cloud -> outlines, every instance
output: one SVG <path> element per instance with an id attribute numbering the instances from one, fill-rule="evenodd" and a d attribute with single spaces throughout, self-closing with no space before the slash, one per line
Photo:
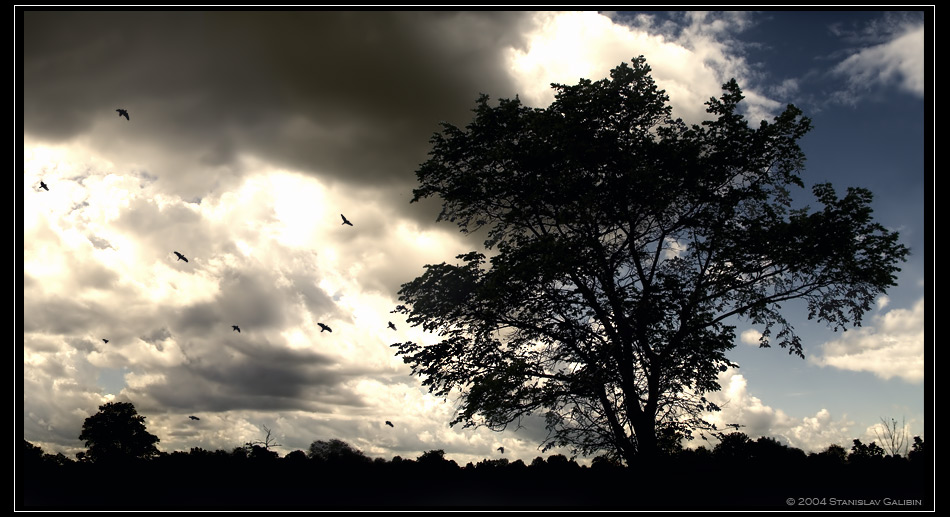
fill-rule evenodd
<path id="1" fill-rule="evenodd" d="M 925 76 L 924 27 L 922 23 L 907 23 L 894 30 L 889 41 L 863 48 L 855 52 L 834 67 L 833 72 L 846 78 L 849 88 L 848 92 L 840 96 L 843 98 L 865 93 L 875 87 L 895 85 L 899 88 L 922 98 L 925 91 Z"/>
<path id="2" fill-rule="evenodd" d="M 748 13 L 719 13 L 697 12 L 676 15 L 671 19 L 660 22 L 653 16 L 641 14 L 631 18 L 612 13 L 580 12 L 537 12 L 532 14 L 535 26 L 527 34 L 525 47 L 514 47 L 507 51 L 507 60 L 522 102 L 535 106 L 546 106 L 555 98 L 550 83 L 574 84 L 582 77 L 595 81 L 607 77 L 611 69 L 639 55 L 644 55 L 652 70 L 652 76 L 660 88 L 666 91 L 674 108 L 674 116 L 681 117 L 689 123 L 698 123 L 706 119 L 705 102 L 722 94 L 721 85 L 734 77 L 739 81 L 746 97 L 744 105 L 750 120 L 756 121 L 773 116 L 781 106 L 749 86 L 756 76 L 742 56 L 733 35 L 747 28 L 752 23 Z"/>
<path id="3" fill-rule="evenodd" d="M 329 183 L 412 190 L 415 168 L 425 159 L 429 139 L 441 120 L 465 120 L 480 91 L 514 94 L 508 71 L 501 65 L 506 49 L 520 46 L 526 12 L 423 12 L 419 11 L 369 12 L 304 11 L 240 12 L 214 10 L 201 12 L 26 11 L 23 18 L 24 52 L 23 89 L 25 134 L 49 144 L 80 140 L 111 160 L 119 170 L 139 170 L 159 179 L 164 192 L 188 199 L 226 192 L 250 170 L 242 168 L 243 155 L 255 156 L 269 164 L 320 177 Z M 116 116 L 116 107 L 129 109 L 130 121 Z"/>
<path id="4" fill-rule="evenodd" d="M 399 340 L 432 341 L 431 337 L 391 314 L 399 284 L 422 272 L 422 264 L 444 261 L 471 246 L 462 235 L 422 227 L 368 197 L 366 189 L 325 183 L 313 177 L 246 158 L 238 166 L 253 171 L 226 192 L 206 195 L 198 205 L 163 192 L 161 182 L 140 183 L 140 174 L 119 171 L 87 148 L 30 146 L 35 169 L 53 171 L 56 197 L 30 191 L 24 207 L 25 229 L 24 308 L 25 434 L 44 449 L 72 454 L 84 449 L 77 438 L 84 420 L 108 400 L 132 401 L 164 450 L 229 449 L 263 437 L 262 425 L 273 430 L 283 452 L 305 448 L 315 439 L 341 438 L 373 455 L 415 457 L 428 449 L 442 449 L 462 463 L 489 457 L 503 439 L 507 452 L 534 457 L 537 444 L 506 434 L 448 428 L 454 406 L 428 394 L 388 345 Z M 339 224 L 343 204 L 355 227 Z M 112 243 L 110 247 L 95 246 L 88 234 Z M 321 334 L 316 322 L 329 323 L 334 332 Z M 177 261 L 171 250 L 184 251 L 190 262 Z M 380 426 L 386 419 L 398 423 L 397 431 Z M 186 419 L 191 413 L 202 417 L 196 422 Z M 386 328 L 391 319 L 399 330 Z"/>
<path id="5" fill-rule="evenodd" d="M 844 416 L 836 420 L 827 409 L 821 409 L 812 416 L 797 418 L 790 416 L 782 410 L 773 408 L 749 392 L 746 379 L 735 370 L 730 370 L 720 375 L 720 383 L 723 387 L 722 391 L 706 396 L 721 407 L 721 411 L 709 414 L 707 420 L 717 425 L 718 429 L 727 429 L 726 425 L 734 423 L 745 426 L 739 430 L 753 439 L 763 436 L 774 438 L 787 445 L 801 449 L 807 452 L 819 452 L 834 442 L 840 445 L 849 444 L 853 437 L 851 429 L 854 423 Z M 698 443 L 694 440 L 691 446 L 699 446 L 707 443 Z M 714 440 L 707 447 L 715 444 Z"/>
<path id="6" fill-rule="evenodd" d="M 912 383 L 919 383 L 923 380 L 924 368 L 924 301 L 922 297 L 911 309 L 894 308 L 885 313 L 874 315 L 872 325 L 847 331 L 838 339 L 822 344 L 820 354 L 810 357 L 810 361 L 821 366 L 828 366 L 845 370 L 870 372 L 883 379 L 899 378 Z"/>
<path id="7" fill-rule="evenodd" d="M 747 329 L 740 334 L 740 338 L 741 342 L 745 344 L 758 346 L 760 344 L 760 340 L 762 336 L 761 332 L 755 329 Z"/>

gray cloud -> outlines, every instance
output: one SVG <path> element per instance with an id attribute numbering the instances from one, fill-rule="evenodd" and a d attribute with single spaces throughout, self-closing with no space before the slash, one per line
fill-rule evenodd
<path id="1" fill-rule="evenodd" d="M 500 55 L 505 48 L 518 45 L 525 14 L 510 12 L 143 12 L 70 12 L 30 11 L 24 15 L 24 132 L 48 141 L 64 141 L 83 135 L 99 150 L 131 161 L 148 159 L 150 175 L 175 181 L 165 187 L 190 198 L 234 181 L 239 151 L 331 180 L 361 185 L 412 188 L 416 166 L 426 157 L 428 139 L 441 119 L 464 120 L 480 91 L 513 95 L 513 87 Z M 129 109 L 130 121 L 118 118 L 115 108 Z M 147 148 L 164 149 L 159 155 Z"/>

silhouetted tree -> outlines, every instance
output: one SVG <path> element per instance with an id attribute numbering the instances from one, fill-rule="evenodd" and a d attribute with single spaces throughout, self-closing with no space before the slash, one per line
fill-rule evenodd
<path id="1" fill-rule="evenodd" d="M 705 103 L 712 120 L 693 126 L 672 118 L 667 95 L 656 87 L 643 57 L 611 70 L 609 79 L 554 86 L 557 96 L 547 109 L 526 108 L 517 97 L 490 106 L 487 94 L 477 100 L 474 119 L 464 130 L 447 123 L 432 138 L 430 156 L 416 171 L 421 186 L 414 191 L 413 203 L 435 195 L 443 200 L 438 220 L 457 223 L 463 234 L 483 230 L 491 258 L 477 251 L 457 256 L 461 264 L 426 265 L 424 274 L 402 286 L 396 312 L 406 315 L 408 323 L 439 334 L 442 340 L 429 346 L 410 342 L 392 344 L 432 393 L 445 397 L 460 389 L 459 411 L 452 423 L 501 429 L 527 414 L 544 413 L 549 431 L 544 446 L 571 445 L 584 454 L 612 449 L 628 463 L 638 454 L 653 458 L 659 451 L 657 429 L 675 424 L 683 434 L 710 427 L 701 415 L 719 409 L 704 396 L 720 389 L 717 374 L 734 365 L 725 354 L 736 345 L 732 319 L 741 317 L 764 328 L 760 345 L 777 344 L 804 358 L 801 341 L 780 311 L 782 302 L 803 300 L 810 316 L 837 329 L 859 324 L 877 296 L 895 283 L 896 264 L 909 253 L 896 234 L 871 220 L 871 192 L 853 187 L 841 198 L 828 183 L 811 189 L 821 207 L 792 209 L 791 187 L 804 187 L 799 175 L 806 159 L 797 142 L 812 125 L 792 104 L 771 121 L 750 128 L 738 108 L 743 94 L 734 79 L 723 85 L 724 94 Z"/>
<path id="2" fill-rule="evenodd" d="M 283 459 L 289 462 L 296 464 L 307 461 L 308 459 L 307 455 L 304 451 L 300 450 L 294 450 L 285 455 Z"/>
<path id="3" fill-rule="evenodd" d="M 805 452 L 798 448 L 790 447 L 779 442 L 774 438 L 762 436 L 750 444 L 751 454 L 751 459 L 762 464 L 786 464 L 799 463 L 807 458 Z"/>
<path id="4" fill-rule="evenodd" d="M 365 456 L 363 452 L 354 448 L 344 441 L 337 439 L 332 439 L 328 440 L 319 440 L 312 442 L 307 452 L 309 459 L 327 462 L 336 462 L 353 464 L 362 463 L 368 463 L 372 460 Z"/>
<path id="5" fill-rule="evenodd" d="M 606 454 L 602 454 L 593 458 L 591 462 L 591 468 L 598 469 L 604 469 L 617 468 L 621 466 L 620 462 L 616 459 Z"/>
<path id="6" fill-rule="evenodd" d="M 279 454 L 275 451 L 271 450 L 266 447 L 256 444 L 248 445 L 248 454 L 247 456 L 249 460 L 262 461 L 269 461 L 279 459 Z"/>
<path id="7" fill-rule="evenodd" d="M 432 469 L 458 469 L 458 464 L 453 460 L 447 459 L 444 457 L 445 453 L 443 449 L 432 450 L 426 451 L 417 458 L 416 459 L 417 464 Z"/>
<path id="8" fill-rule="evenodd" d="M 546 463 L 547 467 L 553 469 L 564 469 L 579 468 L 579 466 L 574 459 L 566 457 L 565 455 L 559 453 L 548 456 Z"/>
<path id="9" fill-rule="evenodd" d="M 230 455 L 232 459 L 242 460 L 246 460 L 248 456 L 249 451 L 247 446 L 242 446 L 238 447 L 235 447 L 232 451 Z"/>
<path id="10" fill-rule="evenodd" d="M 883 458 L 885 454 L 884 449 L 879 446 L 874 442 L 867 444 L 863 444 L 860 439 L 854 439 L 852 448 L 848 457 L 848 461 L 852 463 L 861 463 L 869 461 L 878 460 Z"/>
<path id="11" fill-rule="evenodd" d="M 145 417 L 138 414 L 133 404 L 128 402 L 111 402 L 99 406 L 99 412 L 85 419 L 79 439 L 84 440 L 87 448 L 85 457 L 94 462 L 152 458 L 160 454 L 156 446 L 160 439 L 146 430 Z"/>
<path id="12" fill-rule="evenodd" d="M 846 464 L 848 451 L 845 448 L 837 444 L 831 444 L 825 450 L 808 454 L 807 458 L 810 468 L 820 469 L 833 468 L 837 468 Z"/>
<path id="13" fill-rule="evenodd" d="M 262 427 L 266 433 L 264 440 L 256 440 L 246 443 L 245 446 L 248 451 L 248 457 L 257 459 L 264 458 L 273 459 L 279 456 L 276 452 L 269 450 L 273 447 L 277 447 L 281 446 L 271 436 L 272 430 L 262 425 Z"/>
<path id="14" fill-rule="evenodd" d="M 887 454 L 893 456 L 897 456 L 906 455 L 908 447 L 906 428 L 903 419 L 899 428 L 895 418 L 889 420 L 881 417 L 881 427 L 875 427 L 875 434 L 882 443 L 882 446 Z"/>
<path id="15" fill-rule="evenodd" d="M 37 446 L 26 440 L 22 440 L 21 458 L 26 462 L 32 464 L 38 464 L 41 462 L 44 455 L 44 451 L 41 447 Z"/>
<path id="16" fill-rule="evenodd" d="M 751 459 L 752 455 L 752 442 L 746 434 L 741 432 L 734 432 L 720 435 L 720 442 L 715 445 L 713 449 L 713 453 L 719 461 L 743 461 Z"/>
<path id="17" fill-rule="evenodd" d="M 910 450 L 907 454 L 907 458 L 912 461 L 926 461 L 929 459 L 927 455 L 927 450 L 924 442 L 920 436 L 913 436 L 913 444 Z"/>

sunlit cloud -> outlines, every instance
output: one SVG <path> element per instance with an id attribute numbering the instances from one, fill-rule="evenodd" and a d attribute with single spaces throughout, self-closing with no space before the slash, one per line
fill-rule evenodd
<path id="1" fill-rule="evenodd" d="M 546 106 L 555 98 L 550 83 L 574 84 L 582 77 L 595 81 L 607 77 L 611 69 L 640 55 L 645 56 L 658 87 L 666 91 L 674 108 L 674 115 L 692 123 L 697 123 L 707 118 L 704 102 L 722 94 L 721 85 L 732 78 L 738 79 L 746 97 L 745 104 L 750 120 L 770 119 L 783 106 L 759 93 L 749 85 L 754 73 L 731 44 L 733 34 L 742 31 L 750 23 L 746 13 L 686 13 L 681 20 L 658 27 L 652 17 L 645 15 L 622 19 L 595 12 L 540 12 L 534 14 L 535 29 L 527 35 L 526 48 L 511 48 L 506 56 L 523 103 L 534 106 Z"/>
<path id="2" fill-rule="evenodd" d="M 833 70 L 836 74 L 845 76 L 849 86 L 849 94 L 842 96 L 863 94 L 873 88 L 888 85 L 895 85 L 902 90 L 918 96 L 923 97 L 925 90 L 925 72 L 926 66 L 924 48 L 924 26 L 920 24 L 907 24 L 899 29 L 889 41 L 861 49 L 837 64 Z"/>
<path id="3" fill-rule="evenodd" d="M 758 346 L 760 343 L 760 338 L 762 337 L 762 333 L 755 329 L 748 329 L 743 331 L 740 335 L 740 341 L 745 344 L 750 345 Z"/>
<path id="4" fill-rule="evenodd" d="M 911 309 L 894 308 L 883 314 L 876 314 L 869 325 L 846 331 L 841 338 L 823 344 L 819 355 L 812 356 L 809 360 L 818 365 L 854 371 L 867 371 L 883 379 L 900 378 L 907 382 L 918 383 L 923 380 L 925 327 L 924 322 L 924 300 L 920 299 Z"/>
<path id="5" fill-rule="evenodd" d="M 844 415 L 836 419 L 827 409 L 821 409 L 811 416 L 797 418 L 791 416 L 781 409 L 774 408 L 750 392 L 747 380 L 735 370 L 730 370 L 720 375 L 720 380 L 723 390 L 707 397 L 721 406 L 721 411 L 709 414 L 706 420 L 715 424 L 719 430 L 733 431 L 726 425 L 735 424 L 742 426 L 739 430 L 753 439 L 763 436 L 774 438 L 789 446 L 798 448 L 808 452 L 819 452 L 832 444 L 848 444 L 852 438 L 854 422 Z M 705 445 L 709 447 L 716 444 L 714 439 L 710 442 L 692 441 L 691 446 Z"/>

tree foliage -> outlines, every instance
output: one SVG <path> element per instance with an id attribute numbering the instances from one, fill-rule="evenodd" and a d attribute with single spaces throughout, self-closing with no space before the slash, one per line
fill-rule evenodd
<path id="1" fill-rule="evenodd" d="M 706 102 L 711 119 L 697 126 L 672 118 L 667 95 L 655 85 L 642 56 L 611 70 L 610 79 L 555 86 L 556 98 L 547 109 L 529 108 L 516 99 L 502 99 L 492 107 L 486 94 L 477 99 L 474 120 L 463 129 L 447 123 L 432 138 L 430 156 L 418 169 L 413 202 L 436 195 L 443 201 L 438 220 L 455 222 L 463 233 L 483 232 L 486 251 L 458 255 L 459 263 L 426 265 L 424 274 L 402 286 L 397 310 L 413 325 L 438 334 L 442 340 L 429 346 L 409 341 L 392 345 L 433 393 L 446 397 L 458 389 L 460 405 L 454 423 L 502 429 L 528 414 L 545 414 L 549 433 L 544 446 L 570 445 L 584 452 L 611 451 L 629 463 L 637 454 L 653 457 L 661 449 L 656 435 L 689 437 L 695 429 L 709 429 L 701 414 L 719 409 L 704 396 L 720 389 L 716 376 L 734 365 L 725 355 L 734 345 L 734 317 L 762 327 L 761 347 L 777 344 L 803 358 L 802 343 L 781 311 L 784 301 L 803 300 L 809 315 L 837 329 L 857 324 L 879 294 L 895 283 L 896 264 L 908 253 L 895 234 L 871 220 L 871 192 L 852 187 L 840 198 L 829 183 L 811 189 L 820 208 L 794 208 L 790 189 L 804 187 L 799 175 L 806 158 L 797 143 L 812 125 L 792 104 L 771 121 L 752 129 L 738 110 L 743 94 L 734 79 L 723 85 L 723 95 Z"/>
<path id="2" fill-rule="evenodd" d="M 307 452 L 307 456 L 311 459 L 329 462 L 366 463 L 372 461 L 361 451 L 354 448 L 344 441 L 336 438 L 328 440 L 317 440 L 311 443 Z"/>
<path id="3" fill-rule="evenodd" d="M 848 461 L 860 463 L 861 462 L 871 461 L 884 458 L 885 452 L 883 448 L 879 446 L 873 441 L 869 444 L 862 443 L 860 439 L 854 439 L 852 448 L 850 453 L 848 456 Z"/>
<path id="4" fill-rule="evenodd" d="M 84 440 L 88 451 L 85 456 L 94 462 L 153 458 L 159 454 L 156 444 L 161 440 L 146 430 L 145 417 L 138 414 L 133 404 L 128 402 L 111 402 L 99 406 L 99 412 L 84 421 L 79 439 Z"/>

